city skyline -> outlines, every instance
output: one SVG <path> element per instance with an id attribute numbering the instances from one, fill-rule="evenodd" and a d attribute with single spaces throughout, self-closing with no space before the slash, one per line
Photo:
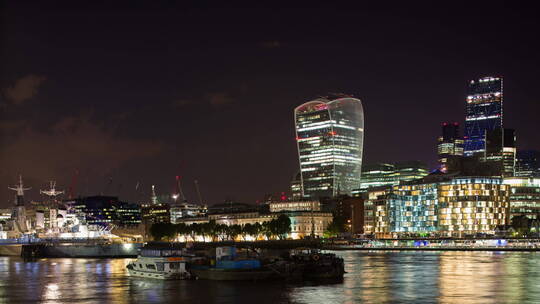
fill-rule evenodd
<path id="1" fill-rule="evenodd" d="M 412 9 L 408 18 L 398 10 L 368 9 L 361 11 L 310 9 L 311 14 L 255 9 L 204 10 L 188 8 L 154 9 L 147 22 L 139 22 L 143 9 L 132 8 L 114 13 L 98 7 L 89 10 L 43 5 L 5 4 L 1 85 L 2 144 L 0 206 L 12 206 L 13 194 L 7 187 L 16 183 L 19 173 L 32 188 L 27 198 L 38 199 L 37 189 L 46 187 L 49 180 L 57 180 L 58 188 L 64 191 L 77 179 L 77 192 L 87 195 L 103 193 L 118 195 L 122 200 L 137 201 L 136 184 L 147 198 L 154 183 L 159 194 L 175 190 L 175 176 L 182 176 L 184 190 L 189 200 L 197 199 L 193 180 L 198 179 L 203 197 L 210 202 L 220 202 L 227 198 L 252 203 L 266 193 L 286 191 L 298 167 L 292 110 L 303 101 L 333 92 L 352 94 L 363 101 L 367 118 L 363 161 L 367 163 L 423 160 L 435 169 L 437 159 L 434 142 L 439 135 L 441 121 L 456 121 L 464 126 L 466 86 L 469 80 L 491 75 L 504 77 L 505 105 L 504 127 L 516 129 L 518 150 L 540 150 L 536 135 L 538 106 L 534 78 L 540 58 L 536 51 L 538 42 L 530 38 L 538 21 L 531 13 L 519 8 L 502 9 L 473 7 L 467 13 L 457 9 L 451 17 L 427 15 Z M 505 16 L 478 40 L 470 15 Z M 315 17 L 323 12 L 336 22 L 324 25 Z M 475 44 L 474 50 L 460 47 Z"/>

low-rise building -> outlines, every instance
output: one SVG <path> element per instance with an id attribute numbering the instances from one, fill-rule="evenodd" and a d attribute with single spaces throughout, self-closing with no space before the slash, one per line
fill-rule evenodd
<path id="1" fill-rule="evenodd" d="M 178 204 L 174 204 L 170 206 L 170 222 L 174 224 L 181 222 L 180 219 L 185 218 L 202 217 L 206 215 L 208 211 L 206 206 L 203 206 L 195 204 L 183 203 Z"/>
<path id="2" fill-rule="evenodd" d="M 274 202 L 269 204 L 270 212 L 274 212 L 295 211 L 321 211 L 321 203 L 318 201 L 281 201 L 279 202 Z"/>
<path id="3" fill-rule="evenodd" d="M 178 223 L 185 223 L 186 225 L 206 223 L 213 219 L 217 224 L 233 225 L 260 224 L 278 218 L 280 214 L 285 214 L 290 218 L 291 224 L 291 232 L 289 238 L 298 239 L 310 236 L 322 237 L 326 229 L 333 219 L 332 213 L 328 212 L 305 210 L 307 206 L 295 204 L 290 204 L 292 205 L 274 206 L 273 212 L 263 212 L 254 208 L 245 208 L 228 212 L 226 208 L 221 212 L 217 212 L 223 207 L 212 208 L 213 212 L 204 217 L 192 218 L 184 218 L 178 219 Z M 310 206 L 315 206 L 314 202 L 311 202 Z M 320 202 L 316 207 L 320 209 Z M 283 204 L 283 202 L 271 204 Z M 297 210 L 288 210 L 290 209 L 299 209 Z"/>

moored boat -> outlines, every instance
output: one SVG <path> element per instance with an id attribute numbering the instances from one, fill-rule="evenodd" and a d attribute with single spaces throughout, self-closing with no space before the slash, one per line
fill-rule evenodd
<path id="1" fill-rule="evenodd" d="M 345 273 L 344 266 L 344 260 L 332 253 L 324 253 L 316 249 L 307 249 L 301 248 L 292 251 L 290 258 L 297 266 L 302 268 L 302 278 L 305 280 L 318 280 L 341 279 Z"/>
<path id="2" fill-rule="evenodd" d="M 194 268 L 190 270 L 194 276 L 199 279 L 211 280 L 226 281 L 255 281 L 271 279 L 274 275 L 273 271 L 266 269 L 224 269 L 208 267 L 209 268 Z"/>
<path id="3" fill-rule="evenodd" d="M 188 270 L 188 263 L 195 257 L 182 249 L 162 248 L 142 248 L 137 260 L 130 262 L 127 266 L 129 275 L 135 277 L 161 279 L 191 279 L 191 274 Z"/>
<path id="4" fill-rule="evenodd" d="M 198 279 L 228 281 L 254 281 L 270 279 L 274 277 L 274 271 L 262 266 L 260 260 L 256 258 L 248 256 L 243 257 L 239 257 L 235 247 L 216 247 L 216 260 L 211 260 L 211 265 L 192 265 L 190 272 Z"/>

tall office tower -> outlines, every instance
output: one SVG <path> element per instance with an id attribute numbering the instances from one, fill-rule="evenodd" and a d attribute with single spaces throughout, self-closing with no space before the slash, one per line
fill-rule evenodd
<path id="1" fill-rule="evenodd" d="M 505 177 L 514 176 L 515 164 L 516 160 L 515 133 L 514 129 L 504 129 L 498 128 L 496 129 L 487 131 L 485 137 L 485 156 L 482 161 L 493 164 L 493 166 L 500 175 Z"/>
<path id="2" fill-rule="evenodd" d="M 503 79 L 500 77 L 485 77 L 477 80 L 470 80 L 468 87 L 468 91 L 466 105 L 465 133 L 464 140 L 465 141 L 464 152 L 465 156 L 471 156 L 476 153 L 483 153 L 485 150 L 485 132 L 498 128 L 502 128 L 503 124 Z"/>
<path id="3" fill-rule="evenodd" d="M 359 188 L 360 182 L 364 131 L 364 115 L 361 100 L 350 97 L 339 97 L 335 99 L 321 98 L 303 104 L 294 109 L 297 145 L 300 167 L 300 174 L 302 186 L 302 197 L 307 198 L 332 197 L 342 194 L 351 194 L 351 190 Z"/>
<path id="4" fill-rule="evenodd" d="M 437 151 L 438 155 L 439 167 L 442 172 L 454 171 L 452 167 L 453 162 L 452 160 L 459 157 L 463 156 L 463 147 L 464 143 L 462 138 L 459 135 L 459 124 L 456 122 L 451 123 L 449 122 L 444 122 L 442 125 L 442 135 L 438 139 Z"/>
<path id="5" fill-rule="evenodd" d="M 516 161 L 515 176 L 524 177 L 540 177 L 540 151 L 532 150 L 521 150 L 523 151 L 518 151 L 516 157 Z"/>
<path id="6" fill-rule="evenodd" d="M 298 172 L 294 177 L 290 184 L 291 192 L 291 197 L 293 201 L 297 201 L 302 199 L 302 188 L 300 172 Z"/>

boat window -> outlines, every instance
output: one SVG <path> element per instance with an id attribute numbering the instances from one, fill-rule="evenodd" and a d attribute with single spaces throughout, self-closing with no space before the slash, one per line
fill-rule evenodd
<path id="1" fill-rule="evenodd" d="M 159 271 L 164 271 L 164 263 L 156 263 L 157 269 Z"/>
<path id="2" fill-rule="evenodd" d="M 146 268 L 148 269 L 152 269 L 155 270 L 156 268 L 154 264 L 146 264 Z"/>
<path id="3" fill-rule="evenodd" d="M 142 264 L 139 264 L 139 267 L 142 268 L 143 268 Z"/>

